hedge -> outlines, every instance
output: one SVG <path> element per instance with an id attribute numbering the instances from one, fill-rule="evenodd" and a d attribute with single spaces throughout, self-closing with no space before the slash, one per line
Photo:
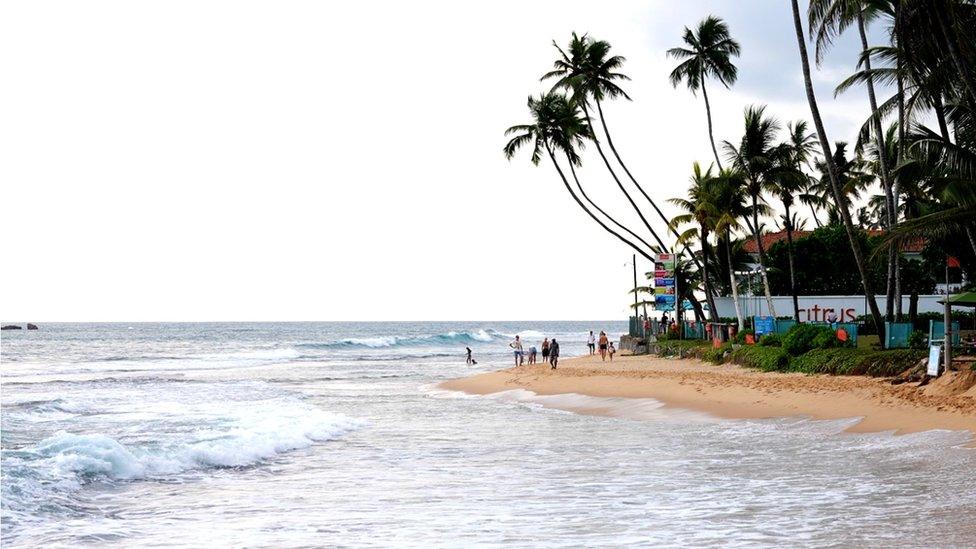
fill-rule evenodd
<path id="1" fill-rule="evenodd" d="M 790 358 L 789 354 L 779 347 L 770 347 L 754 345 L 740 347 L 732 353 L 732 360 L 736 363 L 748 367 L 757 368 L 764 371 L 785 371 L 788 367 L 790 363 Z"/>

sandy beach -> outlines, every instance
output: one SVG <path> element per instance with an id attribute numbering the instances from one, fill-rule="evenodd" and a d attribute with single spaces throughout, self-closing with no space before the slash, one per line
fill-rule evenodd
<path id="1" fill-rule="evenodd" d="M 817 419 L 864 418 L 848 430 L 856 432 L 894 431 L 899 434 L 935 429 L 966 430 L 976 434 L 976 386 L 972 386 L 976 374 L 952 372 L 920 388 L 916 382 L 892 385 L 889 379 L 858 376 L 833 376 L 790 373 L 766 373 L 731 365 L 716 366 L 694 359 L 672 359 L 653 356 L 617 356 L 613 362 L 601 362 L 599 355 L 563 360 L 555 372 L 546 365 L 523 366 L 448 381 L 441 384 L 442 388 L 476 394 L 487 394 L 516 389 L 525 389 L 544 395 L 574 393 L 602 397 L 653 398 L 668 406 L 704 412 L 724 418 L 765 418 L 807 415 Z M 579 410 L 590 413 L 602 413 L 598 410 Z"/>

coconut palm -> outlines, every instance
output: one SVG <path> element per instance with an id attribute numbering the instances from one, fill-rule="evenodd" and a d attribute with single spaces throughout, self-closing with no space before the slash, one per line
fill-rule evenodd
<path id="1" fill-rule="evenodd" d="M 731 61 L 740 54 L 740 46 L 730 35 L 728 27 L 723 20 L 711 15 L 700 21 L 694 32 L 686 26 L 682 39 L 686 47 L 671 48 L 667 52 L 668 56 L 683 61 L 670 73 L 670 80 L 674 88 L 684 82 L 694 95 L 701 88 L 705 105 L 709 138 L 717 166 L 721 171 L 722 165 L 715 143 L 710 105 L 706 88 L 706 80 L 713 77 L 728 89 L 737 80 L 737 68 Z"/>
<path id="2" fill-rule="evenodd" d="M 727 155 L 735 169 L 739 171 L 745 182 L 744 189 L 751 200 L 751 223 L 748 216 L 745 220 L 757 244 L 757 252 L 758 264 L 769 314 L 776 317 L 765 264 L 765 253 L 759 223 L 759 216 L 763 210 L 761 202 L 762 193 L 776 168 L 778 159 L 782 152 L 775 142 L 776 135 L 780 128 L 779 124 L 774 118 L 765 116 L 765 106 L 750 106 L 745 109 L 744 122 L 744 134 L 737 146 L 725 140 L 724 145 Z"/>
<path id="3" fill-rule="evenodd" d="M 618 83 L 630 78 L 619 71 L 626 59 L 622 56 L 610 55 L 611 46 L 608 42 L 573 33 L 568 46 L 564 51 L 555 41 L 553 45 L 559 53 L 552 70 L 543 75 L 542 80 L 556 79 L 553 90 L 561 89 L 572 91 L 574 100 L 579 103 L 588 122 L 592 123 L 589 106 L 591 100 L 596 107 L 599 119 L 611 152 L 628 177 L 665 223 L 667 219 L 649 195 L 637 181 L 623 162 L 613 143 L 602 108 L 602 102 L 607 99 L 630 98 Z M 603 149 L 600 139 L 593 135 L 592 139 L 606 167 L 620 190 L 657 243 L 664 249 L 668 248 L 652 227 L 615 172 Z"/>
<path id="4" fill-rule="evenodd" d="M 715 304 L 709 268 L 710 249 L 709 238 L 714 225 L 721 214 L 716 203 L 716 183 L 711 167 L 704 171 L 696 161 L 693 165 L 693 172 L 687 198 L 673 198 L 668 200 L 686 213 L 675 216 L 670 225 L 676 228 L 684 224 L 693 223 L 697 226 L 683 232 L 679 238 L 679 243 L 686 243 L 693 240 L 699 240 L 701 247 L 701 255 L 703 288 L 710 311 L 711 322 L 718 322 L 719 318 Z"/>
<path id="5" fill-rule="evenodd" d="M 729 270 L 729 281 L 739 330 L 744 329 L 744 319 L 738 293 L 738 283 L 735 273 L 737 263 L 734 259 L 733 252 L 734 245 L 731 233 L 740 229 L 739 220 L 747 218 L 749 209 L 745 202 L 745 196 L 742 190 L 746 183 L 740 172 L 734 169 L 724 169 L 719 171 L 715 181 L 716 185 L 714 195 L 715 208 L 721 214 L 714 222 L 713 228 L 716 234 L 724 235 L 726 258 Z"/>
<path id="6" fill-rule="evenodd" d="M 541 94 L 539 98 L 529 97 L 527 103 L 532 119 L 532 123 L 512 126 L 504 133 L 512 136 L 503 149 L 506 158 L 511 159 L 520 148 L 531 146 L 531 162 L 538 166 L 544 154 L 548 156 L 556 169 L 567 190 L 581 208 L 605 230 L 649 260 L 654 261 L 648 248 L 642 247 L 610 227 L 583 202 L 570 184 L 557 159 L 557 153 L 565 156 L 575 177 L 575 166 L 580 164 L 579 152 L 591 134 L 591 129 L 585 117 L 581 116 L 577 105 L 563 94 L 550 92 Z"/>
<path id="7" fill-rule="evenodd" d="M 803 169 L 814 155 L 816 138 L 809 132 L 805 120 L 787 124 L 787 140 L 776 148 L 776 165 L 765 180 L 766 190 L 779 199 L 784 211 L 782 218 L 787 237 L 787 244 L 790 288 L 793 304 L 795 322 L 800 322 L 798 298 L 795 281 L 793 246 L 794 217 L 791 211 L 795 198 L 808 185 L 808 178 Z"/>
<path id="8" fill-rule="evenodd" d="M 842 197 L 836 166 L 833 161 L 829 142 L 822 121 L 813 88 L 807 51 L 798 4 L 798 0 L 791 0 L 793 19 L 805 89 L 814 124 L 824 157 L 836 205 L 840 212 L 859 273 L 863 290 L 876 328 L 879 334 L 884 335 L 884 323 L 870 283 L 863 251 L 861 249 L 850 215 L 849 209 Z"/>

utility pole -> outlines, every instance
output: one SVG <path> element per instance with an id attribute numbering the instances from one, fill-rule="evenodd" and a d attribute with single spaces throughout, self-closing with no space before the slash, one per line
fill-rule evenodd
<path id="1" fill-rule="evenodd" d="M 949 283 L 949 258 L 947 255 L 945 267 L 945 281 L 944 320 L 944 357 L 945 371 L 947 372 L 951 369 L 952 361 L 952 348 L 951 311 Z"/>

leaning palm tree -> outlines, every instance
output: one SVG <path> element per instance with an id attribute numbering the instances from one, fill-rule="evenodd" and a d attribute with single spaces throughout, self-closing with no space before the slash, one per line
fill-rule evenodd
<path id="1" fill-rule="evenodd" d="M 745 179 L 745 190 L 751 200 L 751 223 L 748 216 L 745 220 L 756 242 L 758 263 L 769 315 L 776 316 L 765 264 L 765 252 L 759 224 L 759 216 L 764 207 L 760 203 L 763 191 L 776 166 L 777 159 L 782 153 L 774 142 L 777 133 L 780 127 L 778 122 L 773 118 L 765 116 L 765 106 L 751 106 L 746 108 L 744 119 L 744 134 L 737 146 L 725 140 L 724 147 L 733 165 Z"/>
<path id="2" fill-rule="evenodd" d="M 607 99 L 630 98 L 618 83 L 630 78 L 619 71 L 626 59 L 622 56 L 610 55 L 611 45 L 605 41 L 592 39 L 586 34 L 581 36 L 574 32 L 568 46 L 565 50 L 553 41 L 559 55 L 554 64 L 553 70 L 543 75 L 542 80 L 557 78 L 552 90 L 562 89 L 572 91 L 574 101 L 579 103 L 588 122 L 593 126 L 589 109 L 590 101 L 595 105 L 607 143 L 612 153 L 631 181 L 666 224 L 667 219 L 657 205 L 634 177 L 622 160 L 613 143 L 602 108 L 602 102 Z M 604 151 L 600 140 L 594 135 L 590 135 L 599 154 L 618 187 L 652 236 L 662 249 L 668 248 L 652 227 L 617 175 Z"/>
<path id="3" fill-rule="evenodd" d="M 673 198 L 668 201 L 677 206 L 686 213 L 675 216 L 670 225 L 675 228 L 683 224 L 694 223 L 698 226 L 686 230 L 679 238 L 679 243 L 684 243 L 696 239 L 701 243 L 701 255 L 703 288 L 710 311 L 711 322 L 718 322 L 719 318 L 715 304 L 709 268 L 709 258 L 711 254 L 709 243 L 709 238 L 716 221 L 721 215 L 716 202 L 716 182 L 710 166 L 704 173 L 699 163 L 695 162 L 693 166 L 693 172 L 687 198 Z"/>
<path id="4" fill-rule="evenodd" d="M 713 127 L 710 106 L 705 83 L 710 76 L 728 88 L 737 80 L 737 69 L 731 59 L 740 54 L 740 46 L 730 35 L 728 27 L 721 19 L 710 15 L 701 21 L 694 31 L 685 26 L 683 38 L 686 47 L 678 47 L 667 50 L 667 56 L 683 61 L 670 73 L 670 80 L 674 88 L 684 82 L 694 95 L 701 88 L 706 110 L 709 138 L 718 169 L 722 170 L 722 164 L 717 151 L 713 134 Z"/>
<path id="5" fill-rule="evenodd" d="M 841 215 L 858 270 L 865 296 L 876 328 L 884 342 L 884 323 L 871 286 L 864 256 L 847 204 L 842 198 L 837 171 L 831 152 L 830 143 L 827 137 L 814 93 L 804 33 L 800 16 L 798 0 L 791 0 L 793 19 L 805 89 L 815 128 L 823 152 L 834 197 Z"/>
<path id="6" fill-rule="evenodd" d="M 591 134 L 591 129 L 585 118 L 581 115 L 576 104 L 563 94 L 551 92 L 543 94 L 538 98 L 529 97 L 527 104 L 533 120 L 529 123 L 510 127 L 504 134 L 512 136 L 503 149 L 506 158 L 511 159 L 520 148 L 531 145 L 531 162 L 537 166 L 545 154 L 549 157 L 569 193 L 583 210 L 604 229 L 647 259 L 653 261 L 651 250 L 642 247 L 609 226 L 584 203 L 570 184 L 557 158 L 557 154 L 565 155 L 571 169 L 580 164 L 579 151 Z"/>

